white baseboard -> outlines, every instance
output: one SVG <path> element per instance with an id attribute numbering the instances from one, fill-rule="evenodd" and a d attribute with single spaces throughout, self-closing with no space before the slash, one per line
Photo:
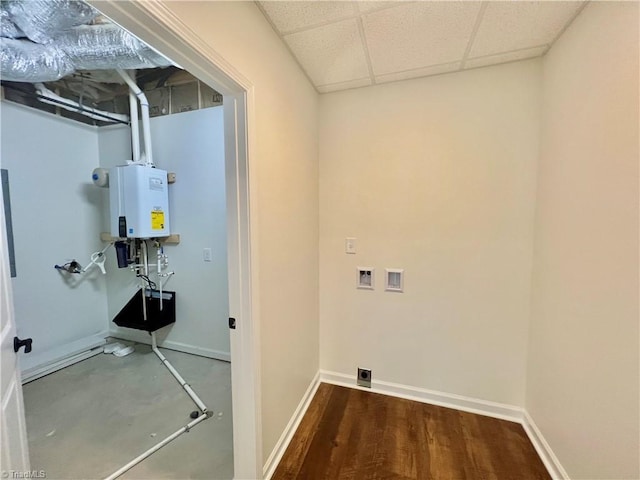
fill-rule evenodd
<path id="1" fill-rule="evenodd" d="M 372 380 L 372 388 L 358 387 L 354 375 L 348 375 L 340 373 L 321 370 L 319 379 L 323 382 L 392 396 L 459 410 L 463 411 L 521 423 L 523 418 L 523 411 L 520 407 L 457 395 L 389 382 Z"/>
<path id="2" fill-rule="evenodd" d="M 20 357 L 21 378 L 23 384 L 37 379 L 102 352 L 101 348 L 106 342 L 107 332 L 101 332 L 43 352 L 31 353 Z"/>
<path id="3" fill-rule="evenodd" d="M 158 346 L 162 348 L 219 360 L 230 362 L 231 358 L 230 352 L 226 352 L 205 348 L 168 340 L 162 340 L 158 339 Z M 110 332 L 109 337 L 126 340 L 149 345 L 151 344 L 151 336 L 146 332 L 137 330 L 129 329 L 130 331 L 121 330 Z"/>
<path id="4" fill-rule="evenodd" d="M 270 480 L 287 448 L 300 423 L 306 412 L 320 384 L 320 372 L 318 372 L 311 382 L 274 448 L 267 460 L 263 468 L 263 479 Z"/>
<path id="5" fill-rule="evenodd" d="M 548 471 L 551 477 L 555 480 L 567 480 L 570 478 L 564 469 L 548 443 L 527 411 L 525 409 L 522 424 L 524 429 L 541 459 Z"/>

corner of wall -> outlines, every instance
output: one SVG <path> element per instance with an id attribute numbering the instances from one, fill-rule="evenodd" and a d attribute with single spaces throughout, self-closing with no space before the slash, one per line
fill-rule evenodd
<path id="1" fill-rule="evenodd" d="M 639 416 L 640 383 L 638 334 L 638 244 L 639 70 L 639 4 L 635 2 L 589 2 L 543 59 L 543 106 L 536 203 L 534 265 L 531 293 L 531 312 L 525 405 L 529 422 L 561 477 L 590 478 L 637 478 L 640 474 Z"/>

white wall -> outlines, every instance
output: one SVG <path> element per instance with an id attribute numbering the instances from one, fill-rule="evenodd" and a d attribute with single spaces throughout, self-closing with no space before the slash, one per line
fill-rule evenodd
<path id="1" fill-rule="evenodd" d="M 534 267 L 526 407 L 571 478 L 639 478 L 639 401 L 638 254 L 639 64 L 638 3 L 594 2 L 588 5 L 545 57 L 543 75 L 544 96 L 538 183 Z"/>
<path id="2" fill-rule="evenodd" d="M 540 60 L 534 60 L 458 73 L 322 95 L 320 105 L 320 324 L 321 368 L 355 377 L 357 366 L 372 368 L 374 379 L 521 406 L 524 402 L 526 345 L 527 341 L 540 92 Z M 384 292 L 384 268 L 405 269 L 405 293 Z M 374 266 L 377 275 L 375 291 L 356 290 L 356 266 Z M 345 255 L 344 237 L 357 237 L 357 255 Z"/>
<path id="3" fill-rule="evenodd" d="M 33 354 L 20 356 L 23 370 L 65 354 L 65 349 L 72 343 L 105 331 L 107 313 L 105 281 L 98 269 L 81 276 L 59 272 L 54 266 L 75 259 L 85 267 L 89 261 L 91 253 L 102 249 L 100 238 L 100 193 L 91 182 L 91 172 L 98 162 L 98 142 L 96 128 L 8 102 L 2 102 L 1 114 L 2 124 L 1 156 L 2 166 L 9 171 L 17 276 L 13 281 L 14 300 L 18 335 L 22 337 L 33 337 Z"/>
<path id="4" fill-rule="evenodd" d="M 255 167 L 253 180 L 256 210 L 252 212 L 258 228 L 250 233 L 257 241 L 257 250 L 252 251 L 254 266 L 258 271 L 259 281 L 253 287 L 259 296 L 258 316 L 261 350 L 263 457 L 266 461 L 318 369 L 318 233 L 317 94 L 274 31 L 253 2 L 165 2 L 173 13 L 252 83 L 255 111 L 254 122 L 249 127 L 255 136 L 251 157 Z"/>
<path id="5" fill-rule="evenodd" d="M 159 343 L 168 347 L 186 348 L 191 352 L 229 360 L 227 261 L 226 256 L 226 223 L 224 146 L 222 106 L 150 119 L 154 162 L 158 168 L 176 173 L 177 182 L 169 186 L 171 231 L 181 235 L 180 245 L 165 245 L 165 252 L 169 257 L 169 270 L 176 271 L 164 288 L 176 291 L 176 323 L 158 332 Z M 113 251 L 110 256 L 108 282 L 110 320 L 118 313 L 139 287 L 139 280 L 127 269 L 118 269 Z M 101 166 L 121 165 L 130 155 L 130 137 L 128 128 L 100 130 Z M 111 335 L 118 337 L 135 338 L 148 342 L 148 335 L 111 324 Z M 213 262 L 203 262 L 203 250 L 206 246 L 213 251 Z M 105 210 L 108 210 L 108 198 L 105 197 Z"/>

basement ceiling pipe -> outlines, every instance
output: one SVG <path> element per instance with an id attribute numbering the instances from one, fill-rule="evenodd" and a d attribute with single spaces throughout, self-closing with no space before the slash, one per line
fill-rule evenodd
<path id="1" fill-rule="evenodd" d="M 146 96 L 131 77 L 130 77 L 128 73 L 121 69 L 117 69 L 118 73 L 129 87 L 131 92 L 137 97 L 140 103 L 142 120 L 144 148 L 145 164 L 149 166 L 154 166 L 152 154 L 150 127 L 149 102 Z"/>
<path id="2" fill-rule="evenodd" d="M 35 83 L 34 85 L 36 92 L 39 96 L 39 100 L 45 103 L 61 107 L 67 110 L 82 114 L 91 118 L 102 121 L 110 121 L 115 122 L 119 121 L 124 122 L 129 122 L 129 117 L 126 115 L 103 111 L 86 106 L 69 99 L 61 97 L 45 87 L 42 83 Z"/>

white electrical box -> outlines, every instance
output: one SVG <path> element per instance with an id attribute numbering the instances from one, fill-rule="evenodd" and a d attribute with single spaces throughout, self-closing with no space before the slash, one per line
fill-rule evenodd
<path id="1" fill-rule="evenodd" d="M 170 235 L 167 171 L 147 166 L 132 164 L 134 165 L 118 166 L 110 169 L 109 174 L 111 233 L 112 237 L 143 238 L 150 238 L 165 237 Z"/>
<path id="2" fill-rule="evenodd" d="M 385 290 L 393 292 L 404 292 L 404 269 L 385 269 L 386 276 L 385 281 Z"/>

